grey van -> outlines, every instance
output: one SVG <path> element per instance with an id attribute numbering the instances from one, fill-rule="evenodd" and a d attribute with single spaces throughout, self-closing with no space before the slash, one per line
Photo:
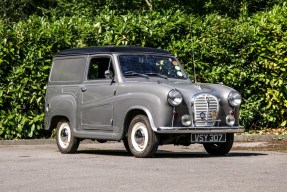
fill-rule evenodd
<path id="1" fill-rule="evenodd" d="M 212 155 L 226 155 L 232 147 L 235 133 L 244 131 L 239 125 L 239 110 L 242 98 L 239 92 L 222 84 L 192 83 L 177 58 L 168 51 L 151 48 L 128 46 L 105 46 L 101 47 L 91 47 L 65 50 L 55 55 L 50 73 L 46 92 L 45 109 L 45 129 L 50 130 L 56 128 L 56 139 L 59 150 L 63 153 L 75 153 L 81 141 L 85 139 L 96 140 L 100 142 L 111 141 L 122 141 L 126 149 L 136 157 L 152 157 L 156 152 L 159 145 L 171 144 L 187 146 L 196 143 L 202 144 L 207 152 Z"/>

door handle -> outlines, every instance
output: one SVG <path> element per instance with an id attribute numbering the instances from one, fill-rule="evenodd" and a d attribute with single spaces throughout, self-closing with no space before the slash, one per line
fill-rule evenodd
<path id="1" fill-rule="evenodd" d="M 81 86 L 81 91 L 84 92 L 88 89 L 87 88 L 83 86 L 82 88 Z"/>

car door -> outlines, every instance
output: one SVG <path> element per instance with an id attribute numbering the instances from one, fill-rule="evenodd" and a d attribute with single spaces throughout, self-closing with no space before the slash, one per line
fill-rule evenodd
<path id="1" fill-rule="evenodd" d="M 114 79 L 114 66 L 113 57 L 110 55 L 97 55 L 89 59 L 88 69 L 86 71 L 86 79 L 83 83 L 81 87 L 81 99 L 79 108 L 80 126 L 82 130 L 96 131 L 105 132 L 113 132 L 113 109 L 114 95 L 116 91 L 118 84 Z M 110 77 L 105 77 L 105 72 L 109 71 L 111 75 Z"/>

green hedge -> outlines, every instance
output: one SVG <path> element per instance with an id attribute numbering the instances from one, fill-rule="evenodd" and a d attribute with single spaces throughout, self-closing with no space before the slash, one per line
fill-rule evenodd
<path id="1" fill-rule="evenodd" d="M 140 13 L 151 10 L 155 11 L 170 10 L 170 9 L 179 10 L 188 14 L 196 15 L 201 17 L 213 13 L 234 18 L 238 18 L 244 10 L 250 15 L 260 11 L 264 11 L 277 4 L 283 3 L 285 0 L 40 0 L 0 0 L 0 17 L 12 21 L 27 20 L 32 15 L 43 16 L 47 16 L 51 15 L 59 17 L 65 16 L 84 15 L 90 17 L 101 14 L 104 9 L 116 10 L 117 14 L 126 14 L 129 12 L 136 13 Z"/>
<path id="2" fill-rule="evenodd" d="M 189 74 L 192 75 L 192 49 L 196 49 L 196 68 L 202 82 L 222 83 L 235 88 L 242 93 L 244 99 L 241 112 L 241 121 L 247 128 L 262 127 L 275 127 L 286 126 L 287 112 L 287 86 L 286 81 L 287 55 L 286 51 L 287 41 L 287 8 L 285 4 L 274 6 L 271 11 L 259 12 L 250 17 L 244 16 L 237 19 L 233 19 L 215 14 L 208 15 L 202 18 L 193 16 L 180 11 L 158 11 L 142 12 L 141 14 L 129 13 L 117 16 L 116 11 L 103 10 L 100 15 L 91 18 L 83 16 L 59 17 L 47 17 L 31 16 L 28 20 L 10 24 L 0 19 L 0 138 L 4 139 L 21 138 L 38 138 L 48 134 L 39 128 L 43 122 L 44 112 L 43 108 L 45 89 L 53 55 L 60 50 L 76 47 L 108 45 L 136 45 L 162 48 L 172 52 L 181 60 Z"/>

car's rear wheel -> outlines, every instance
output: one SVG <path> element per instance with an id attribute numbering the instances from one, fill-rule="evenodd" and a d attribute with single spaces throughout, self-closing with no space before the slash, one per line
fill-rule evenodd
<path id="1" fill-rule="evenodd" d="M 234 134 L 232 133 L 228 133 L 230 134 L 226 134 L 226 142 L 222 143 L 207 143 L 203 144 L 204 147 L 207 152 L 211 155 L 226 155 L 231 149 L 233 145 L 234 139 Z"/>
<path id="2" fill-rule="evenodd" d="M 145 158 L 146 157 L 152 157 L 155 153 L 157 150 L 159 142 L 157 136 L 153 130 L 151 128 L 150 123 L 148 119 L 145 115 L 136 115 L 132 120 L 129 126 L 128 135 L 128 145 L 131 152 L 135 157 Z"/>
<path id="3" fill-rule="evenodd" d="M 73 136 L 73 133 L 70 127 L 70 125 L 68 121 L 64 120 L 60 120 L 57 125 L 56 134 L 56 139 L 57 145 L 61 153 L 75 153 L 77 150 L 80 142 L 77 138 Z"/>

